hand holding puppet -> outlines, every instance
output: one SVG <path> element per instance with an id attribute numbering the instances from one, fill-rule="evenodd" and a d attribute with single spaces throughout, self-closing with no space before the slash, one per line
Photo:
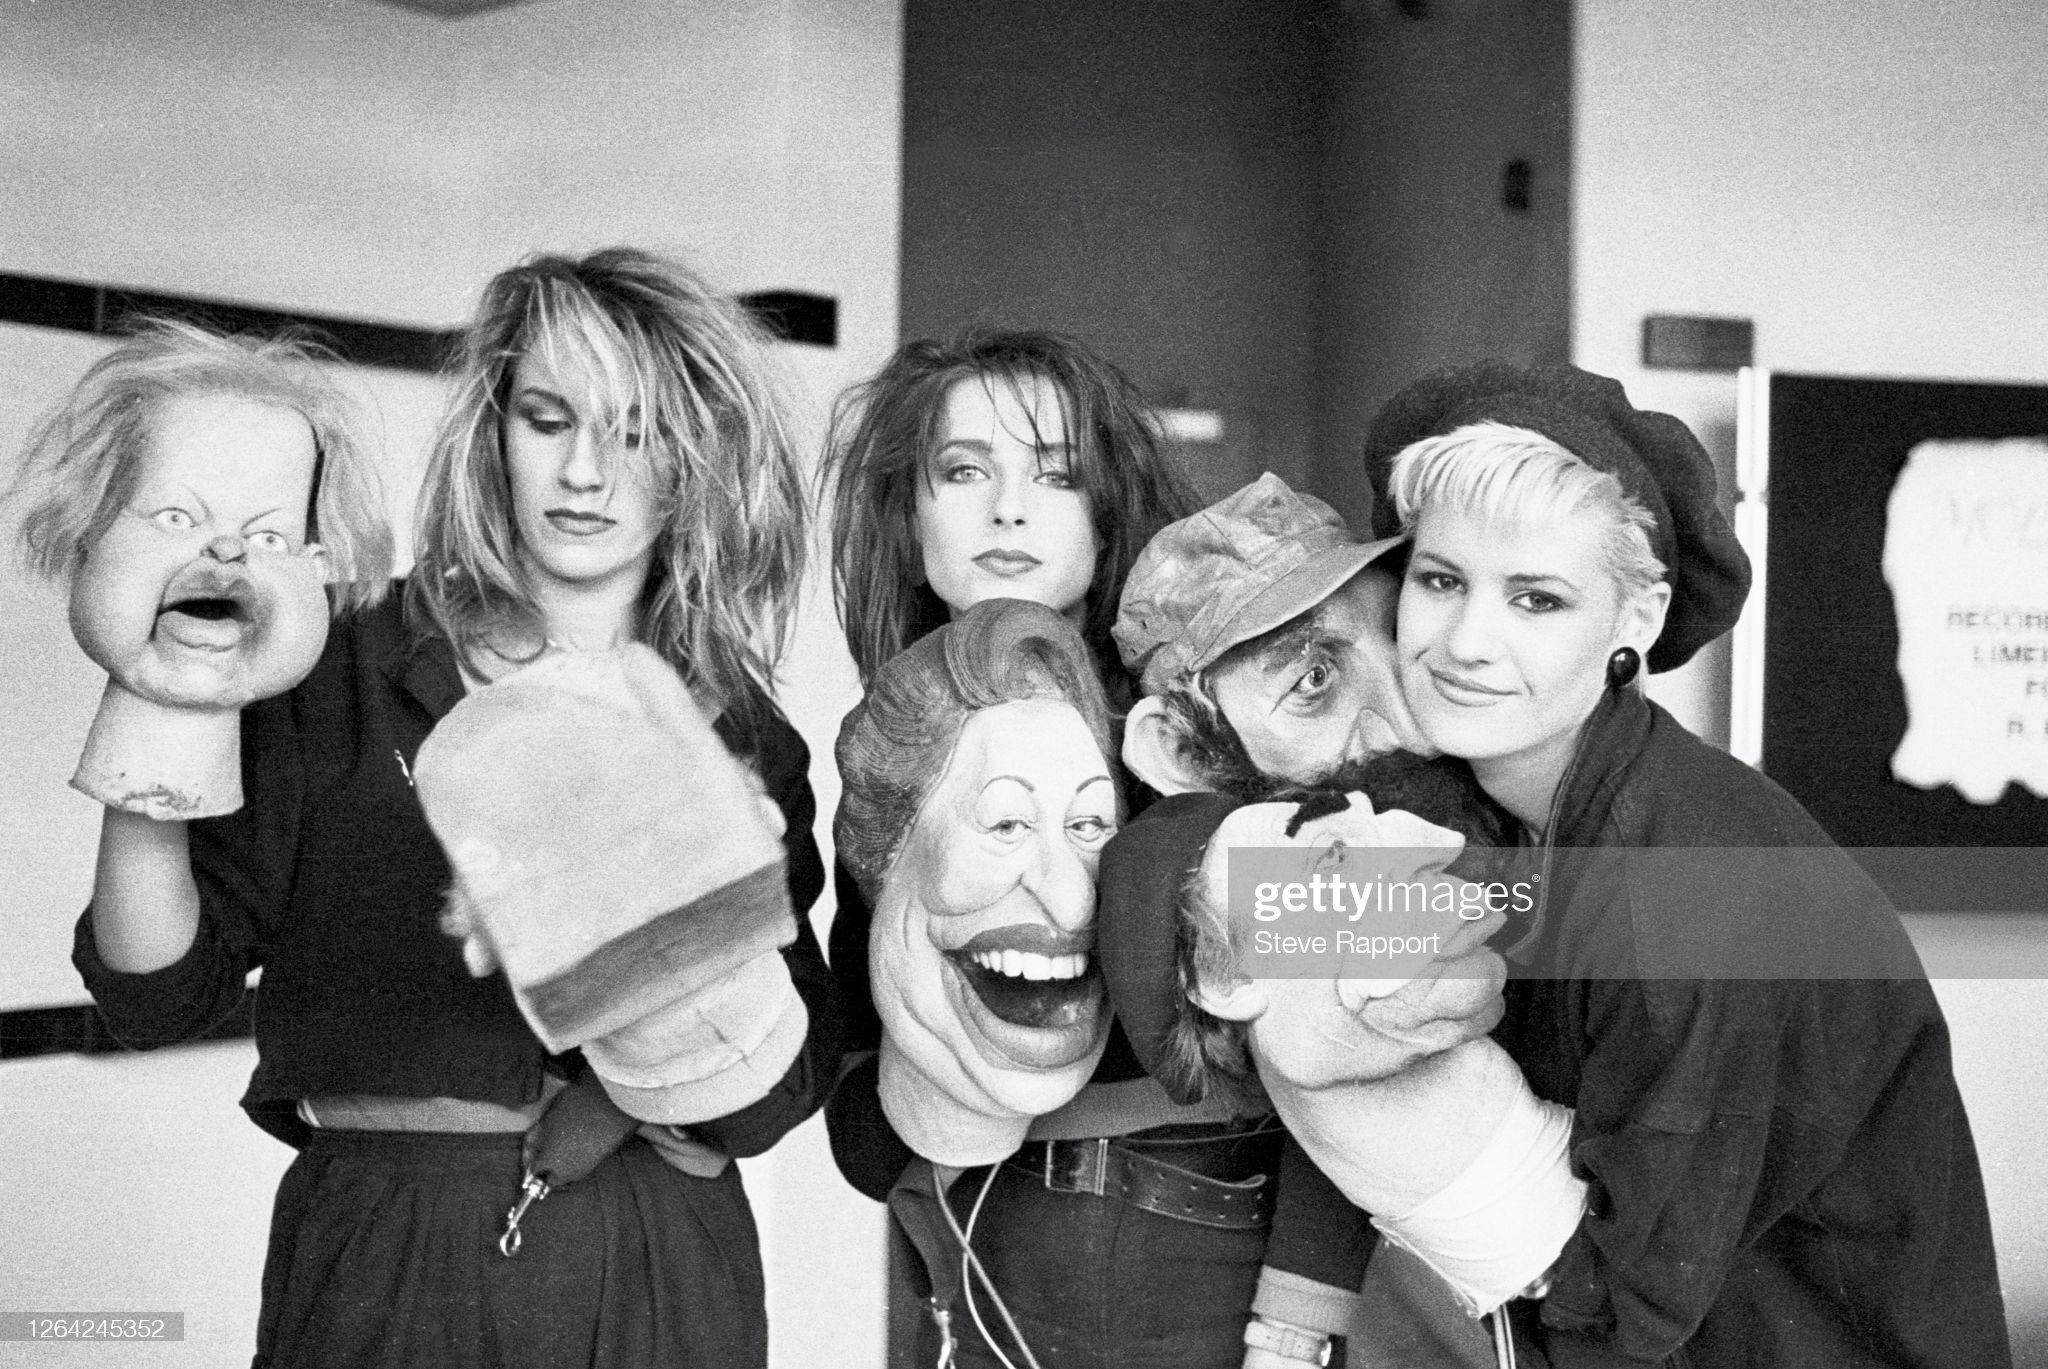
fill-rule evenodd
<path id="1" fill-rule="evenodd" d="M 838 849 L 874 910 L 869 959 L 874 999 L 884 1028 L 880 1059 L 880 1100 L 892 1126 L 919 1155 L 949 1166 L 994 1163 L 1021 1145 L 1032 1119 L 1068 1103 L 1092 1075 L 1110 1024 L 1094 959 L 1096 860 L 1121 818 L 1120 790 L 1112 771 L 1108 713 L 1090 654 L 1073 626 L 1048 608 L 1020 601 L 990 600 L 975 606 L 882 667 L 865 701 L 845 719 L 834 752 L 845 787 L 834 830 Z"/>
<path id="2" fill-rule="evenodd" d="M 1301 978 L 1248 978 L 1237 966 L 1246 935 L 1226 909 L 1226 862 L 1230 847 L 1301 848 L 1306 871 L 1316 851 L 1334 846 L 1385 847 L 1405 863 L 1386 879 L 1439 881 L 1462 847 L 1462 837 L 1403 811 L 1378 812 L 1359 794 L 1338 802 L 1238 804 L 1219 795 L 1168 798 L 1109 852 L 1104 868 L 1105 896 L 1117 899 L 1117 935 L 1103 950 L 1114 999 L 1139 1054 L 1175 1095 L 1191 1101 L 1216 1088 L 1261 1089 L 1312 1159 L 1388 1239 L 1415 1252 L 1441 1276 L 1473 1316 L 1492 1310 L 1541 1275 L 1580 1220 L 1585 1192 L 1566 1162 L 1571 1111 L 1535 1098 L 1513 1060 L 1485 1035 L 1501 1017 L 1504 963 L 1483 944 L 1503 924 L 1499 912 L 1468 922 L 1446 911 L 1436 956 L 1413 978 L 1386 979 L 1384 967 L 1353 959 Z"/>
<path id="3" fill-rule="evenodd" d="M 222 337 L 183 325 L 160 324 L 121 344 L 97 363 L 31 441 L 20 487 L 31 495 L 21 534 L 31 565 L 70 584 L 70 625 L 82 649 L 110 678 L 72 785 L 108 806 L 167 820 L 211 816 L 240 808 L 239 712 L 249 702 L 287 691 L 312 669 L 326 640 L 330 580 L 344 581 L 335 609 L 376 597 L 390 554 L 379 499 L 344 400 L 319 376 L 305 353 L 290 344 Z"/>
<path id="4" fill-rule="evenodd" d="M 472 971 L 502 968 L 525 1020 L 551 1052 L 579 1047 L 617 1106 L 644 1121 L 681 1125 L 722 1116 L 763 1098 L 797 1058 L 809 1020 L 779 951 L 797 935 L 785 880 L 781 816 L 746 766 L 729 752 L 674 670 L 649 648 L 635 644 L 618 651 L 551 656 L 468 695 L 443 718 L 419 749 L 413 776 L 422 806 L 455 872 L 456 933 L 469 936 Z"/>

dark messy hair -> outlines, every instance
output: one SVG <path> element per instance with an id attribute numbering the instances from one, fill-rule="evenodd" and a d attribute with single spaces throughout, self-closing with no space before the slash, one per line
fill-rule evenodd
<path id="1" fill-rule="evenodd" d="M 891 658 L 948 618 L 947 609 L 925 583 L 915 524 L 916 483 L 928 479 L 949 390 L 962 379 L 1012 386 L 1042 379 L 1057 393 L 1072 451 L 1070 474 L 1087 501 L 1100 551 L 1084 604 L 1082 635 L 1118 696 L 1124 695 L 1121 664 L 1110 634 L 1124 580 L 1145 543 L 1162 527 L 1195 511 L 1196 499 L 1176 463 L 1163 451 L 1143 397 L 1121 370 L 1079 340 L 1049 331 L 971 330 L 948 339 L 912 341 L 901 346 L 877 374 L 842 397 L 835 409 L 822 477 L 832 491 L 834 514 L 832 541 L 833 584 L 847 641 L 865 686 Z"/>

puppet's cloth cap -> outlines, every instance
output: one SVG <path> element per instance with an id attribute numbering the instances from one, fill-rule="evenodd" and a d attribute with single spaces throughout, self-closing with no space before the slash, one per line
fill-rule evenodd
<path id="1" fill-rule="evenodd" d="M 1620 482 L 1624 491 L 1652 514 L 1651 549 L 1666 568 L 1673 593 L 1664 628 L 1646 657 L 1651 671 L 1673 670 L 1734 626 L 1750 587 L 1750 563 L 1717 502 L 1716 477 L 1711 457 L 1684 423 L 1667 414 L 1632 407 L 1620 382 L 1566 365 L 1526 366 L 1495 360 L 1433 372 L 1395 393 L 1375 418 L 1365 448 L 1367 472 L 1375 493 L 1373 523 L 1381 534 L 1396 531 L 1399 519 L 1387 491 L 1393 457 L 1412 444 L 1475 423 L 1494 422 L 1536 431 Z"/>
<path id="2" fill-rule="evenodd" d="M 1099 865 L 1095 954 L 1111 1004 L 1138 1061 L 1155 1079 L 1171 1028 L 1188 1007 L 1181 1002 L 1176 953 L 1178 908 L 1187 880 L 1200 866 L 1209 840 L 1239 802 L 1218 794 L 1188 793 L 1162 798 L 1116 835 L 1104 849 Z M 1183 1105 L 1201 1101 L 1161 1080 L 1174 1101 Z"/>
<path id="3" fill-rule="evenodd" d="M 636 645 L 614 652 L 567 654 L 543 660 L 463 698 L 421 745 L 413 773 L 421 804 L 529 1024 L 550 1050 L 560 1051 L 636 1023 L 794 941 L 796 930 L 784 877 L 782 845 L 757 781 L 725 747 L 674 671 L 648 648 Z M 749 1008 L 758 1020 L 727 1024 L 735 1040 L 772 1021 L 786 1005 L 771 998 Z"/>
<path id="4" fill-rule="evenodd" d="M 1146 694 L 1159 694 L 1179 679 L 1213 663 L 1228 650 L 1280 626 L 1321 603 L 1368 564 L 1404 540 L 1398 535 L 1362 543 L 1328 503 L 1292 490 L 1278 477 L 1268 472 L 1217 503 L 1165 527 L 1145 545 L 1126 580 L 1113 633 L 1126 667 L 1139 675 Z"/>

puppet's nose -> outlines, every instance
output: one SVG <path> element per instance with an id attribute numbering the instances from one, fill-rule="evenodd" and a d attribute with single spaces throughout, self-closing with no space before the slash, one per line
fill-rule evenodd
<path id="1" fill-rule="evenodd" d="M 1091 925 L 1094 919 L 1095 884 L 1093 868 L 1063 841 L 1047 841 L 1040 849 L 1039 858 L 1030 878 L 1031 889 L 1056 925 L 1063 931 L 1079 931 Z"/>
<path id="2" fill-rule="evenodd" d="M 223 563 L 239 562 L 246 558 L 247 546 L 243 538 L 230 534 L 223 534 L 212 539 L 206 544 L 203 554 L 210 558 Z"/>

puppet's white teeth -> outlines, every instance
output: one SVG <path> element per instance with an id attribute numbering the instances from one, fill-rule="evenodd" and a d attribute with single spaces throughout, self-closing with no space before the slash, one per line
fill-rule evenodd
<path id="1" fill-rule="evenodd" d="M 1067 980 L 1081 977 L 1087 971 L 1088 957 L 1085 953 L 1057 956 L 1050 956 L 1014 950 L 994 951 L 977 952 L 972 957 L 976 964 L 993 973 L 1029 981 Z"/>

